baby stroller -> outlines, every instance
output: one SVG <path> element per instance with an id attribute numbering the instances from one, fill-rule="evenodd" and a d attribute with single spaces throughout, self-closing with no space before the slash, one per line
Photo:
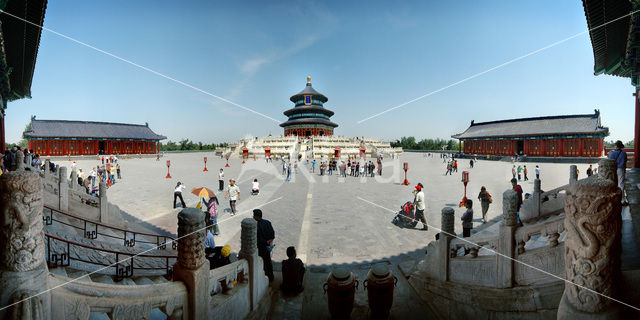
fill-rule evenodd
<path id="1" fill-rule="evenodd" d="M 401 210 L 397 214 L 392 221 L 393 224 L 399 227 L 404 228 L 413 228 L 417 225 L 418 221 L 416 219 L 414 211 L 414 202 L 409 201 L 401 206 Z"/>

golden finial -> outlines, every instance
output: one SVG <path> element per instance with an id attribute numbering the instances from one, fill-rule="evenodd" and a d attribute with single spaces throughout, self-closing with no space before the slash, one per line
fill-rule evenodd
<path id="1" fill-rule="evenodd" d="M 309 76 L 307 76 L 307 83 L 310 84 L 311 82 L 311 77 Z"/>

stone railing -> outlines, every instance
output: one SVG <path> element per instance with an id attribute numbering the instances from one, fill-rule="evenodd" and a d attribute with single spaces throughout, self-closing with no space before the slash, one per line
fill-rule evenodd
<path id="1" fill-rule="evenodd" d="M 89 319 L 92 313 L 106 313 L 110 319 L 150 319 L 152 310 L 157 308 L 171 319 L 187 319 L 187 304 L 188 290 L 183 282 L 169 282 L 151 285 L 134 285 L 128 286 L 90 282 L 79 280 L 71 282 L 71 278 L 50 274 L 48 281 L 48 287 L 55 288 L 51 292 L 51 319 Z"/>
<path id="2" fill-rule="evenodd" d="M 420 262 L 408 279 L 424 298 L 432 297 L 431 305 L 450 317 L 462 317 L 478 311 L 481 318 L 502 315 L 508 318 L 515 313 L 528 312 L 530 317 L 547 318 L 558 310 L 558 319 L 583 318 L 587 315 L 615 308 L 609 301 L 583 288 L 611 294 L 616 290 L 613 284 L 619 274 L 621 218 L 620 190 L 616 188 L 615 161 L 603 159 L 599 162 L 599 175 L 577 181 L 573 167 L 569 185 L 558 188 L 547 194 L 566 192 L 562 214 L 532 224 L 521 226 L 517 223 L 516 194 L 512 189 L 503 192 L 503 217 L 496 235 L 478 235 L 463 239 L 454 239 L 454 209 L 446 207 L 442 211 L 442 230 L 437 241 L 428 244 L 426 257 Z M 580 283 L 584 287 L 577 287 L 562 280 L 567 278 L 571 281 Z M 493 303 L 510 296 L 508 303 Z M 554 310 L 549 315 L 543 310 Z M 474 293 L 472 298 L 469 290 Z"/>
<path id="3" fill-rule="evenodd" d="M 173 281 L 159 284 L 125 286 L 84 281 L 51 274 L 48 270 L 43 228 L 43 180 L 37 173 L 25 169 L 22 163 L 22 153 L 18 153 L 18 169 L 0 176 L 0 248 L 3 253 L 0 257 L 0 281 L 3 285 L 0 300 L 0 318 L 33 319 L 89 319 L 93 313 L 101 313 L 111 319 L 150 319 L 155 310 L 159 310 L 171 319 L 240 319 L 257 309 L 259 302 L 268 290 L 268 280 L 264 274 L 262 260 L 258 257 L 256 239 L 256 220 L 244 219 L 242 223 L 240 261 L 210 272 L 204 251 L 205 214 L 196 208 L 184 208 L 178 215 L 178 260 L 173 266 Z"/>

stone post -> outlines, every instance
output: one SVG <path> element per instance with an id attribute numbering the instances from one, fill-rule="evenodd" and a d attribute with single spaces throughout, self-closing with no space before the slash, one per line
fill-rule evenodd
<path id="1" fill-rule="evenodd" d="M 503 194 L 503 220 L 500 225 L 497 251 L 505 256 L 497 256 L 497 279 L 496 288 L 509 288 L 513 286 L 514 270 L 515 246 L 515 233 L 518 226 L 517 221 L 517 194 L 513 189 L 508 189 Z"/>
<path id="2" fill-rule="evenodd" d="M 100 222 L 104 223 L 108 223 L 108 208 L 107 191 L 107 187 L 104 181 L 100 181 L 99 184 L 99 198 Z"/>
<path id="3" fill-rule="evenodd" d="M 45 164 L 44 175 L 45 179 L 46 179 L 51 175 L 50 166 L 50 160 L 48 159 L 46 159 L 44 163 Z"/>
<path id="4" fill-rule="evenodd" d="M 203 212 L 195 208 L 184 208 L 178 215 L 178 258 L 173 269 L 173 281 L 184 281 L 188 291 L 188 304 L 187 319 L 209 319 L 209 304 L 210 300 L 209 279 L 209 265 L 206 260 L 204 243 L 205 237 L 205 216 Z"/>
<path id="5" fill-rule="evenodd" d="M 74 167 L 71 172 L 69 184 L 69 188 L 72 190 L 76 188 L 75 187 L 77 184 L 77 173 Z"/>
<path id="6" fill-rule="evenodd" d="M 31 171 L 25 171 L 23 161 L 25 156 L 21 153 L 17 153 L 19 163 L 16 171 L 11 171 L 3 174 L 0 178 L 0 286 L 0 305 L 4 307 L 21 300 L 29 298 L 46 290 L 49 273 L 45 259 L 45 247 L 43 239 L 43 183 L 38 173 Z M 4 309 L 0 310 L 0 319 L 50 319 L 51 295 L 47 292 Z"/>
<path id="7" fill-rule="evenodd" d="M 619 319 L 621 315 L 619 305 L 603 296 L 616 296 L 616 284 L 620 276 L 621 234 L 621 191 L 613 181 L 599 174 L 595 179 L 583 179 L 571 186 L 571 192 L 565 197 L 565 227 L 567 234 L 565 245 L 565 268 L 567 283 L 558 310 L 558 319 Z"/>
<path id="8" fill-rule="evenodd" d="M 437 244 L 438 248 L 438 257 L 440 261 L 439 266 L 440 269 L 437 273 L 438 280 L 443 281 L 447 281 L 449 278 L 449 264 L 450 258 L 449 251 L 450 241 L 455 235 L 454 227 L 455 213 L 454 209 L 450 207 L 444 207 L 441 212 L 441 230 Z"/>
<path id="9" fill-rule="evenodd" d="M 598 163 L 598 176 L 612 181 L 617 185 L 618 181 L 617 174 L 617 164 L 615 160 L 611 159 L 601 159 Z"/>
<path id="10" fill-rule="evenodd" d="M 59 188 L 59 205 L 58 209 L 65 212 L 69 212 L 68 211 L 69 185 L 66 178 L 67 174 L 67 167 L 59 167 L 57 171 L 59 175 L 58 190 Z"/>
<path id="11" fill-rule="evenodd" d="M 257 309 L 261 294 L 266 288 L 265 281 L 267 281 L 263 269 L 263 263 L 257 252 L 257 222 L 252 218 L 244 218 L 241 223 L 241 249 L 238 255 L 239 258 L 248 260 L 249 270 L 250 298 L 250 307 L 252 311 Z"/>
<path id="12" fill-rule="evenodd" d="M 571 165 L 570 168 L 570 172 L 569 185 L 571 185 L 577 181 L 578 179 L 578 175 L 577 166 L 575 165 Z"/>

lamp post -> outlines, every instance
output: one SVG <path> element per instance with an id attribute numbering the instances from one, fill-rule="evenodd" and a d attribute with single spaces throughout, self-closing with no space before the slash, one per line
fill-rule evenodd
<path id="1" fill-rule="evenodd" d="M 464 186 L 464 195 L 460 204 L 458 205 L 462 208 L 465 204 L 467 199 L 466 195 L 466 191 L 467 185 L 469 181 L 469 172 L 467 171 L 463 171 L 462 174 L 462 178 L 461 182 L 463 182 Z"/>
<path id="2" fill-rule="evenodd" d="M 403 169 L 405 173 L 405 178 L 402 184 L 403 185 L 409 185 L 409 183 L 407 179 L 408 162 L 404 162 L 403 167 Z"/>
<path id="3" fill-rule="evenodd" d="M 170 169 L 170 160 L 167 160 L 166 163 L 168 171 L 166 177 L 167 178 L 172 178 L 170 174 L 169 167 Z"/>
<path id="4" fill-rule="evenodd" d="M 204 168 L 203 172 L 209 171 L 208 170 L 206 166 L 207 161 L 207 157 L 204 157 Z"/>
<path id="5" fill-rule="evenodd" d="M 225 156 L 226 160 L 226 164 L 225 167 L 229 167 L 228 161 L 229 159 L 229 155 L 227 155 Z"/>

